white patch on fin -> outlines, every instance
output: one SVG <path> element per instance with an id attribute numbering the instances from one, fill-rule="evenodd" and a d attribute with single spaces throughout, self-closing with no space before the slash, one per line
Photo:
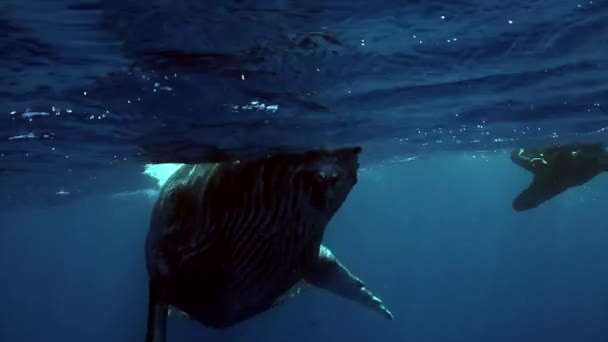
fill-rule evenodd
<path id="1" fill-rule="evenodd" d="M 188 319 L 190 318 L 188 314 L 180 310 L 173 306 L 169 305 L 168 310 L 168 316 L 171 317 L 175 317 Z"/>
<path id="2" fill-rule="evenodd" d="M 166 163 L 162 164 L 146 164 L 143 174 L 156 180 L 159 190 L 166 182 L 180 167 L 185 165 L 180 163 Z"/>
<path id="3" fill-rule="evenodd" d="M 111 194 L 111 197 L 116 199 L 134 197 L 142 196 L 147 198 L 154 199 L 159 195 L 159 191 L 171 176 L 184 164 L 178 163 L 166 163 L 162 164 L 145 164 L 145 170 L 141 173 L 156 180 L 156 187 L 132 191 L 122 192 Z"/>

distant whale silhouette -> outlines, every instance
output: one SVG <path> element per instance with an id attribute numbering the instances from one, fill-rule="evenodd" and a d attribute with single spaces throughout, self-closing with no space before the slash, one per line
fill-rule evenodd
<path id="1" fill-rule="evenodd" d="M 519 148 L 512 151 L 511 156 L 512 162 L 529 171 L 533 174 L 533 179 L 529 186 L 513 200 L 512 206 L 515 211 L 523 211 L 535 208 L 570 188 L 584 184 L 602 172 L 608 171 L 608 151 L 603 144 L 572 144 L 548 147 L 526 148 Z"/>

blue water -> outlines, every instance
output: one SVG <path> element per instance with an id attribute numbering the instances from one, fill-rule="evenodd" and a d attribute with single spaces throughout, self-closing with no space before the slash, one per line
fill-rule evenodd
<path id="1" fill-rule="evenodd" d="M 608 200 L 608 176 L 597 177 L 586 187 L 569 191 L 535 210 L 517 214 L 510 208 L 510 199 L 529 182 L 529 175 L 513 166 L 507 158 L 476 158 L 452 155 L 361 171 L 360 182 L 329 226 L 325 240 L 329 247 L 383 299 L 396 316 L 390 321 L 353 303 L 315 289 L 306 292 L 284 305 L 228 330 L 214 331 L 191 321 L 177 318 L 169 320 L 168 341 L 307 341 L 330 340 L 369 341 L 577 341 L 600 342 L 608 340 L 608 266 L 605 204 Z M 142 247 L 152 201 L 144 196 L 117 199 L 95 196 L 82 201 L 50 209 L 20 211 L 0 216 L 3 227 L 0 237 L 0 264 L 3 274 L 0 290 L 4 313 L 0 318 L 0 341 L 144 341 L 147 301 L 147 286 Z"/>
<path id="2" fill-rule="evenodd" d="M 606 139 L 607 60 L 608 8 L 607 1 L 565 1 L 549 4 L 544 1 L 476 1 L 341 2 L 175 1 L 30 1 L 4 0 L 0 6 L 0 140 L 1 173 L 8 184 L 0 200 L 1 206 L 59 204 L 92 192 L 138 189 L 146 185 L 126 183 L 118 174 L 138 174 L 140 162 L 219 160 L 265 154 L 272 151 L 359 144 L 366 148 L 366 159 L 375 162 L 406 155 L 425 155 L 443 151 L 495 150 L 527 144 L 601 141 Z M 55 195 L 68 191 L 72 196 Z"/>
<path id="3" fill-rule="evenodd" d="M 143 241 L 152 199 L 141 193 L 154 183 L 141 175 L 143 163 L 223 160 L 258 156 L 278 151 L 359 144 L 364 149 L 361 181 L 328 230 L 327 243 L 378 292 L 396 315 L 394 322 L 383 321 L 339 299 L 314 291 L 228 332 L 214 332 L 189 321 L 171 320 L 169 340 L 306 340 L 321 339 L 441 341 L 607 341 L 608 290 L 608 236 L 604 228 L 607 180 L 601 175 L 583 187 L 572 189 L 533 211 L 514 214 L 509 202 L 529 181 L 530 175 L 510 163 L 504 151 L 526 145 L 608 141 L 608 1 L 329 1 L 142 1 L 3 0 L 0 4 L 0 226 L 0 268 L 4 273 L 0 293 L 5 314 L 0 317 L 0 341 L 137 341 L 143 339 L 146 299 Z"/>

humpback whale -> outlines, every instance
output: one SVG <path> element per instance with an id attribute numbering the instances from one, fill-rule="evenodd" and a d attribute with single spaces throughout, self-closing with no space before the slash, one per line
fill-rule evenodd
<path id="1" fill-rule="evenodd" d="M 153 208 L 145 247 L 146 263 L 149 279 L 149 297 L 146 342 L 165 342 L 168 311 L 180 314 L 211 328 L 224 329 L 262 313 L 293 298 L 304 288 L 313 286 L 358 303 L 388 319 L 394 318 L 382 301 L 370 291 L 363 281 L 353 274 L 322 241 L 327 224 L 341 206 L 357 182 L 359 147 L 331 150 L 316 150 L 300 153 L 281 154 L 254 160 L 203 164 L 186 164 L 178 167 L 162 186 Z"/>
<path id="2" fill-rule="evenodd" d="M 601 144 L 572 144 L 546 147 L 528 148 L 518 148 L 513 150 L 510 156 L 512 162 L 532 173 L 533 177 L 532 181 L 527 188 L 520 193 L 512 202 L 512 206 L 515 211 L 526 211 L 537 207 L 545 202 L 569 189 L 586 183 L 599 174 L 608 170 L 608 152 L 605 146 Z"/>

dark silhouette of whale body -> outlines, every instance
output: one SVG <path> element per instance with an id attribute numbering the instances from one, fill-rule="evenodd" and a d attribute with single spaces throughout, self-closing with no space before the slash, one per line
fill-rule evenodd
<path id="1" fill-rule="evenodd" d="M 512 202 L 512 206 L 515 211 L 526 211 L 537 207 L 545 202 L 569 189 L 586 183 L 599 174 L 608 170 L 608 152 L 605 146 L 601 144 L 573 144 L 547 147 L 529 148 L 519 148 L 511 151 L 511 161 L 533 174 L 533 179 L 529 186 L 518 195 Z"/>
<path id="2" fill-rule="evenodd" d="M 380 299 L 371 293 L 361 280 L 350 272 L 327 247 L 321 244 L 327 224 L 345 200 L 357 181 L 360 147 L 332 150 L 317 150 L 301 153 L 283 154 L 255 160 L 202 164 L 186 164 L 177 169 L 162 187 L 153 209 L 146 244 L 146 260 L 149 277 L 149 300 L 146 342 L 165 342 L 168 310 L 177 310 L 206 326 L 219 329 L 227 328 L 266 311 L 296 294 L 303 285 L 314 286 L 361 304 L 389 319 L 393 317 Z"/>

